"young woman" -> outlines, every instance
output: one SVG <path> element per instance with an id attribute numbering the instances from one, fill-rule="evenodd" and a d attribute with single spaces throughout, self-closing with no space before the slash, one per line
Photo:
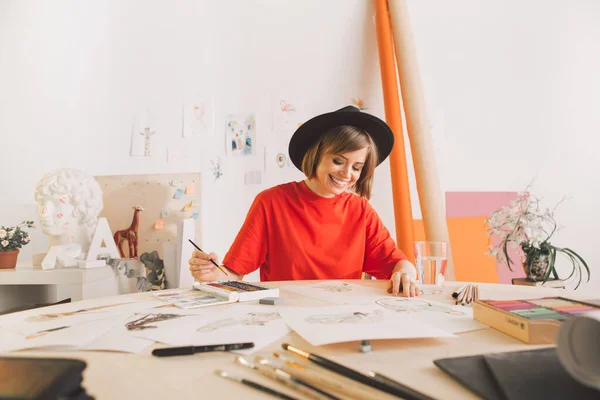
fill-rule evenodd
<path id="1" fill-rule="evenodd" d="M 315 117 L 300 126 L 291 139 L 289 147 L 290 160 L 306 175 L 307 180 L 279 185 L 259 193 L 251 206 L 244 223 L 223 261 L 230 275 L 225 275 L 209 261 L 219 262 L 217 255 L 195 251 L 189 261 L 191 273 L 199 282 L 226 279 L 239 279 L 260 267 L 261 281 L 333 279 L 360 279 L 362 272 L 390 281 L 388 292 L 410 297 L 419 295 L 415 268 L 398 248 L 368 200 L 371 194 L 374 170 L 390 153 L 394 142 L 393 133 L 386 123 L 372 115 L 360 112 L 356 107 L 348 106 L 340 110 Z"/>

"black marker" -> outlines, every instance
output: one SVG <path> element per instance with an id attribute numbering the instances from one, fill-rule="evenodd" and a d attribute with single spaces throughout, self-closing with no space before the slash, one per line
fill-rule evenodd
<path id="1" fill-rule="evenodd" d="M 254 348 L 254 342 L 247 342 L 245 343 L 237 343 L 216 345 L 196 346 L 173 347 L 156 349 L 152 351 L 152 355 L 160 357 L 170 356 L 189 355 L 206 352 L 239 350 L 243 349 Z"/>

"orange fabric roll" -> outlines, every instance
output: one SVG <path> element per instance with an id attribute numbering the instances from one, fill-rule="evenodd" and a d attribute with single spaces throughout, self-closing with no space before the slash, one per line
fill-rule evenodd
<path id="1" fill-rule="evenodd" d="M 405 254 L 410 262 L 415 262 L 414 247 L 414 231 L 412 210 L 405 147 L 404 134 L 402 126 L 402 121 L 393 45 L 391 24 L 386 0 L 375 0 L 376 22 L 377 37 L 385 110 L 386 121 L 394 133 L 395 144 L 390 155 L 390 164 L 397 245 Z"/>

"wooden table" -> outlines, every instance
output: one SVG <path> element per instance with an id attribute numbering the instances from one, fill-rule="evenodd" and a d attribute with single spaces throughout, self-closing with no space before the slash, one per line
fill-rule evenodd
<path id="1" fill-rule="evenodd" d="M 296 397 L 301 396 L 249 369 L 234 364 L 234 353 L 207 353 L 190 356 L 159 358 L 150 355 L 151 349 L 162 346 L 156 345 L 141 354 L 96 352 L 68 352 L 34 351 L 13 352 L 5 355 L 25 357 L 59 357 L 83 359 L 89 364 L 84 373 L 84 386 L 91 395 L 98 399 L 193 399 L 206 398 L 231 399 L 242 398 L 246 400 L 266 398 L 262 393 L 214 375 L 214 370 L 222 369 L 271 386 Z M 357 342 L 353 342 L 314 347 L 294 333 L 253 354 L 269 355 L 274 351 L 281 351 L 281 343 L 286 342 L 336 361 L 363 372 L 372 370 L 393 378 L 437 399 L 473 399 L 477 397 L 436 367 L 431 361 L 438 358 L 548 347 L 528 345 L 491 328 L 459 334 L 459 338 L 446 339 L 372 340 L 372 353 L 359 353 Z M 481 299 L 522 299 L 549 296 L 562 296 L 578 299 L 590 299 L 595 297 L 591 292 L 494 284 L 479 284 Z M 285 299 L 284 306 L 295 305 L 310 306 L 331 304 L 319 300 L 307 298 L 281 289 L 281 294 Z M 461 283 L 447 281 L 443 295 L 424 296 L 429 299 L 451 303 L 450 295 Z M 386 281 L 352 281 L 358 284 L 384 288 Z M 126 297 L 148 298 L 150 293 L 139 293 Z M 279 286 L 290 282 L 270 282 L 267 286 Z"/>

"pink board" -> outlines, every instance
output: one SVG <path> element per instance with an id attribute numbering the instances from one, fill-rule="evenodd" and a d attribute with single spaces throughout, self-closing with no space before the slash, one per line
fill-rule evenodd
<path id="1" fill-rule="evenodd" d="M 498 209 L 509 204 L 513 200 L 517 198 L 518 192 L 446 192 L 446 214 L 447 218 L 473 217 L 488 216 Z M 512 279 L 526 276 L 520 264 L 520 260 L 517 249 L 509 248 L 509 256 L 517 265 L 511 264 L 512 271 L 504 264 L 496 266 L 498 274 L 499 283 L 512 284 Z M 494 244 L 498 239 L 492 238 Z"/>

